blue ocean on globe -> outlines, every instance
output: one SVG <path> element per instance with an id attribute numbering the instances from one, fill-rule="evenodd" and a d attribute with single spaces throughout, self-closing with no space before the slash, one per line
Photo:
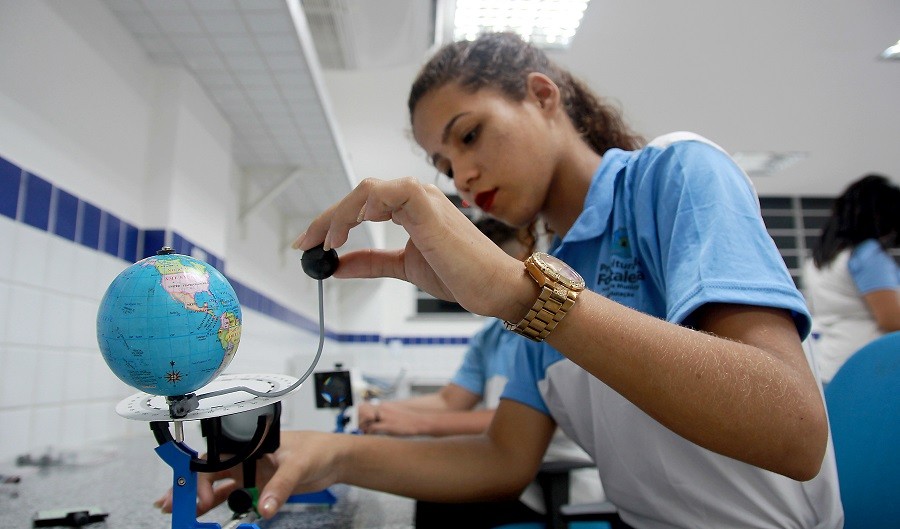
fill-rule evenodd
<path id="1" fill-rule="evenodd" d="M 119 379 L 138 390 L 154 395 L 177 396 L 188 394 L 204 386 L 225 369 L 234 356 L 240 341 L 242 316 L 237 296 L 225 277 L 208 263 L 185 255 L 170 253 L 148 257 L 128 267 L 113 280 L 100 303 L 97 320 L 97 338 L 104 360 Z"/>

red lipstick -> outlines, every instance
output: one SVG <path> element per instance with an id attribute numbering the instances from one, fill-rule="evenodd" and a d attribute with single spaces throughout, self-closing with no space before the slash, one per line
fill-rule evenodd
<path id="1" fill-rule="evenodd" d="M 489 212 L 493 204 L 497 190 L 496 188 L 491 190 L 482 192 L 477 194 L 474 199 L 476 204 L 481 210 L 485 212 Z"/>

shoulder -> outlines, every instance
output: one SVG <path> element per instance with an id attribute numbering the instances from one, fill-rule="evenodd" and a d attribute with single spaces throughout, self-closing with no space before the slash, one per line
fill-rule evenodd
<path id="1" fill-rule="evenodd" d="M 646 147 L 652 149 L 665 149 L 670 147 L 690 145 L 696 143 L 714 148 L 724 153 L 726 151 L 710 140 L 698 134 L 687 131 L 678 131 L 669 133 L 656 137 L 649 142 Z"/>
<path id="2" fill-rule="evenodd" d="M 649 202 L 661 207 L 680 207 L 687 204 L 698 205 L 714 204 L 718 202 L 732 204 L 740 203 L 753 211 L 758 211 L 759 206 L 755 189 L 749 178 L 722 147 L 700 135 L 689 132 L 675 132 L 654 138 L 643 150 L 634 153 L 628 172 L 628 187 L 634 191 L 633 200 L 645 203 Z"/>
<path id="3" fill-rule="evenodd" d="M 868 239 L 855 246 L 851 253 L 851 260 L 856 261 L 863 261 L 866 259 L 881 255 L 886 253 L 881 244 L 875 239 Z"/>
<path id="4" fill-rule="evenodd" d="M 653 139 L 642 150 L 637 151 L 632 163 L 635 177 L 645 180 L 655 180 L 662 179 L 670 183 L 690 179 L 695 181 L 721 177 L 721 175 L 732 175 L 743 185 L 751 185 L 750 180 L 723 148 L 703 136 L 690 132 L 673 132 Z"/>
<path id="5" fill-rule="evenodd" d="M 860 292 L 864 293 L 883 288 L 896 288 L 900 282 L 900 268 L 894 260 L 876 239 L 869 239 L 857 245 L 850 253 L 847 268 L 851 276 L 856 283 Z"/>
<path id="6" fill-rule="evenodd" d="M 707 138 L 695 133 L 683 131 L 678 131 L 659 136 L 650 141 L 641 152 L 643 156 L 650 158 L 666 156 L 688 155 L 695 156 L 705 156 L 716 159 L 728 158 L 727 151 Z"/>

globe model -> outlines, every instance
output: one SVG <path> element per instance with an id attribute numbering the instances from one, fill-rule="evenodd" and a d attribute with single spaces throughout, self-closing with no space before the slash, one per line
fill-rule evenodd
<path id="1" fill-rule="evenodd" d="M 228 366 L 240 342 L 242 315 L 236 294 L 224 276 L 209 264 L 188 256 L 172 253 L 170 249 L 162 249 L 158 255 L 146 258 L 128 267 L 115 278 L 108 288 L 100 304 L 97 321 L 97 338 L 104 360 L 119 379 L 138 390 L 154 395 L 177 396 L 188 394 L 207 384 Z"/>

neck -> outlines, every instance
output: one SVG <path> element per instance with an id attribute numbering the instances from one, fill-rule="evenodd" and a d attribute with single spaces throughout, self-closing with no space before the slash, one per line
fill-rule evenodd
<path id="1" fill-rule="evenodd" d="M 557 236 L 563 237 L 574 224 L 584 207 L 584 202 L 593 178 L 602 158 L 578 137 L 576 146 L 570 151 L 572 154 L 561 161 L 551 182 L 546 201 L 542 210 L 543 217 L 549 226 Z"/>

